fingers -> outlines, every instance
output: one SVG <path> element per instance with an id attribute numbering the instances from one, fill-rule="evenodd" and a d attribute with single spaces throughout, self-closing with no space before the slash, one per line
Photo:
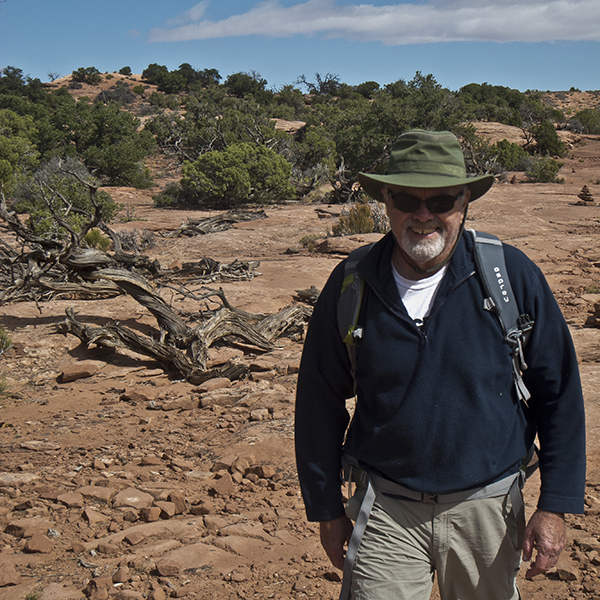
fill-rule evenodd
<path id="1" fill-rule="evenodd" d="M 351 537 L 353 527 L 351 522 L 346 516 L 341 518 L 320 523 L 320 532 L 321 544 L 333 566 L 343 571 L 345 555 L 345 548 Z"/>
<path id="2" fill-rule="evenodd" d="M 530 561 L 535 547 L 537 551 L 535 559 L 526 573 L 527 579 L 546 572 L 557 565 L 561 553 L 566 543 L 566 529 L 563 514 L 538 510 L 533 515 L 526 529 L 523 544 L 523 561 Z"/>

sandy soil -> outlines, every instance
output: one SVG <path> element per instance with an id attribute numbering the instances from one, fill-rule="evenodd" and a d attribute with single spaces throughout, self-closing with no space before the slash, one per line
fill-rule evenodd
<path id="1" fill-rule="evenodd" d="M 293 400 L 301 343 L 283 338 L 279 349 L 263 355 L 246 347 L 234 351 L 252 367 L 249 379 L 210 391 L 194 387 L 160 365 L 134 353 L 81 347 L 77 338 L 54 333 L 67 308 L 73 308 L 81 321 L 95 326 L 113 319 L 145 332 L 154 331 L 157 324 L 145 310 L 128 297 L 96 301 L 60 299 L 37 306 L 28 302 L 0 307 L 0 322 L 12 334 L 13 348 L 0 358 L 0 369 L 9 383 L 0 403 L 0 600 L 24 599 L 53 600 L 88 597 L 153 598 L 335 598 L 339 592 L 339 573 L 330 567 L 318 543 L 315 526 L 305 522 L 293 461 Z M 580 143 L 575 140 L 561 172 L 564 184 L 526 184 L 498 184 L 470 209 L 469 227 L 494 233 L 525 251 L 543 269 L 571 327 L 580 360 L 588 417 L 588 491 L 586 515 L 569 517 L 569 543 L 559 570 L 531 581 L 519 579 L 524 599 L 600 598 L 600 524 L 600 330 L 584 326 L 600 297 L 600 234 L 600 207 L 575 205 L 584 183 L 600 203 L 600 139 L 588 136 Z M 229 231 L 190 238 L 166 239 L 159 234 L 177 228 L 188 216 L 201 217 L 210 213 L 155 210 L 149 193 L 125 188 L 112 188 L 113 197 L 126 206 L 115 229 L 154 231 L 157 243 L 147 253 L 165 265 L 208 257 L 224 262 L 240 259 L 260 261 L 259 274 L 251 282 L 218 283 L 234 306 L 253 312 L 275 312 L 294 302 L 296 290 L 322 285 L 343 254 L 309 253 L 299 242 L 306 234 L 325 235 L 336 220 L 316 208 L 339 214 L 340 206 L 294 204 L 266 207 L 267 219 L 237 225 Z M 90 376 L 63 383 L 59 374 L 76 365 L 89 368 Z M 178 309 L 192 311 L 195 304 L 166 289 L 161 294 Z M 534 476 L 525 487 L 529 512 L 533 509 L 538 482 Z"/>

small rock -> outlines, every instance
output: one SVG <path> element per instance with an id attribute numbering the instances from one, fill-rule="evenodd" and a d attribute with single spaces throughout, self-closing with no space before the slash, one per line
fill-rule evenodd
<path id="1" fill-rule="evenodd" d="M 169 519 L 176 515 L 175 504 L 171 502 L 167 501 L 156 501 L 155 504 L 161 511 L 160 516 L 163 519 Z"/>
<path id="2" fill-rule="evenodd" d="M 159 520 L 161 516 L 161 508 L 155 506 L 150 507 L 143 507 L 140 511 L 140 518 L 145 522 L 154 522 Z"/>
<path id="3" fill-rule="evenodd" d="M 21 581 L 21 576 L 18 572 L 13 564 L 9 562 L 0 562 L 0 588 L 18 585 Z"/>
<path id="4" fill-rule="evenodd" d="M 84 498 L 108 504 L 114 497 L 117 492 L 114 488 L 97 485 L 90 485 L 78 489 L 77 492 L 81 494 Z"/>
<path id="5" fill-rule="evenodd" d="M 218 389 L 227 388 L 231 386 L 231 381 L 227 378 L 213 378 L 192 389 L 193 392 L 201 394 Z"/>
<path id="6" fill-rule="evenodd" d="M 123 490 L 116 495 L 113 505 L 115 508 L 122 507 L 129 507 L 139 509 L 149 507 L 152 505 L 154 499 L 151 495 L 133 488 L 128 488 Z"/>
<path id="7" fill-rule="evenodd" d="M 148 600 L 166 600 L 166 595 L 163 589 L 159 587 L 152 591 L 148 597 Z"/>
<path id="8" fill-rule="evenodd" d="M 252 372 L 250 375 L 250 379 L 255 382 L 264 381 L 270 381 L 275 378 L 278 374 L 276 370 L 269 370 L 271 371 L 266 371 Z"/>
<path id="9" fill-rule="evenodd" d="M 145 466 L 160 466 L 164 465 L 162 459 L 154 455 L 149 455 L 142 457 L 140 464 L 140 465 Z"/>
<path id="10" fill-rule="evenodd" d="M 323 576 L 326 580 L 338 583 L 342 581 L 342 579 L 339 572 L 332 570 L 325 572 Z"/>
<path id="11" fill-rule="evenodd" d="M 193 470 L 194 466 L 193 462 L 184 459 L 178 458 L 173 458 L 171 462 L 171 467 L 174 468 L 179 469 L 182 471 L 189 471 Z"/>
<path id="12" fill-rule="evenodd" d="M 170 577 L 179 575 L 182 569 L 180 564 L 172 560 L 166 558 L 159 560 L 156 564 L 156 568 L 159 574 L 164 577 Z"/>
<path id="13" fill-rule="evenodd" d="M 98 370 L 98 363 L 91 361 L 79 361 L 63 369 L 59 377 L 59 383 L 66 383 L 80 379 L 93 376 Z"/>
<path id="14" fill-rule="evenodd" d="M 125 583 L 129 581 L 131 576 L 130 569 L 126 566 L 120 566 L 117 570 L 112 577 L 112 583 Z"/>
<path id="15" fill-rule="evenodd" d="M 600 541 L 594 537 L 590 536 L 585 537 L 581 537 L 575 538 L 574 542 L 585 552 L 594 551 L 592 550 L 600 551 Z"/>
<path id="16" fill-rule="evenodd" d="M 198 516 L 209 515 L 212 509 L 212 505 L 205 503 L 201 503 L 191 507 L 189 511 L 192 515 Z"/>
<path id="17" fill-rule="evenodd" d="M 142 542 L 147 536 L 141 532 L 137 531 L 132 532 L 128 533 L 124 536 L 124 540 L 131 545 L 136 545 Z"/>
<path id="18" fill-rule="evenodd" d="M 16 505 L 12 508 L 12 511 L 18 512 L 27 510 L 33 508 L 33 503 L 30 499 L 20 503 Z"/>
<path id="19" fill-rule="evenodd" d="M 0 486 L 13 487 L 22 485 L 27 484 L 39 479 L 39 475 L 32 473 L 10 473 L 2 472 L 0 475 Z"/>
<path id="20" fill-rule="evenodd" d="M 161 407 L 163 411 L 178 411 L 193 410 L 199 407 L 199 401 L 197 397 L 189 396 L 185 396 L 183 397 L 177 398 L 170 400 L 166 400 L 162 403 Z"/>
<path id="21" fill-rule="evenodd" d="M 105 462 L 99 458 L 95 458 L 93 464 L 93 468 L 96 470 L 105 470 L 107 466 Z"/>
<path id="22" fill-rule="evenodd" d="M 84 498 L 82 494 L 78 492 L 68 492 L 58 496 L 57 500 L 69 508 L 79 508 L 83 507 L 84 503 Z"/>
<path id="23" fill-rule="evenodd" d="M 103 555 L 114 556 L 119 554 L 119 549 L 116 545 L 104 542 L 100 542 L 96 549 L 98 553 Z"/>
<path id="24" fill-rule="evenodd" d="M 142 404 L 146 402 L 150 401 L 150 398 L 136 391 L 130 391 L 125 393 L 121 394 L 120 398 L 121 401 L 134 403 L 138 404 Z"/>
<path id="25" fill-rule="evenodd" d="M 93 525 L 102 522 L 109 521 L 108 517 L 98 511 L 94 510 L 93 508 L 87 507 L 83 512 L 82 517 L 91 525 Z"/>
<path id="26" fill-rule="evenodd" d="M 27 542 L 25 546 L 24 550 L 29 553 L 41 553 L 45 554 L 49 553 L 53 550 L 54 546 L 51 540 L 47 536 L 40 533 L 35 533 Z"/>
<path id="27" fill-rule="evenodd" d="M 168 500 L 174 504 L 175 510 L 175 514 L 183 514 L 186 512 L 187 508 L 185 500 L 185 496 L 183 492 L 177 491 L 173 491 L 168 496 Z"/>
<path id="28" fill-rule="evenodd" d="M 269 413 L 268 409 L 264 408 L 260 409 L 258 409 L 251 411 L 250 416 L 250 420 L 253 421 L 260 421 L 267 420 L 269 417 Z"/>
<path id="29" fill-rule="evenodd" d="M 140 592 L 133 590 L 128 590 L 120 589 L 114 597 L 114 600 L 145 600 L 144 595 Z"/>
<path id="30" fill-rule="evenodd" d="M 4 531 L 8 534 L 20 538 L 28 538 L 34 535 L 34 533 L 39 532 L 45 534 L 52 525 L 47 519 L 37 518 L 29 518 L 27 519 L 22 519 L 11 521 L 9 522 Z"/>
<path id="31" fill-rule="evenodd" d="M 210 491 L 218 496 L 227 497 L 231 496 L 235 490 L 234 484 L 230 474 L 226 473 L 211 487 Z"/>
<path id="32" fill-rule="evenodd" d="M 559 579 L 563 581 L 579 581 L 579 571 L 575 565 L 566 557 L 561 557 L 556 567 L 556 573 Z"/>
<path id="33" fill-rule="evenodd" d="M 139 518 L 139 516 L 137 512 L 133 510 L 128 510 L 124 512 L 123 517 L 123 521 L 131 523 L 136 522 Z"/>
<path id="34" fill-rule="evenodd" d="M 31 440 L 29 441 L 25 441 L 20 443 L 20 447 L 24 449 L 43 452 L 48 451 L 57 451 L 61 449 L 61 446 L 57 443 L 49 441 L 43 440 Z"/>
<path id="35" fill-rule="evenodd" d="M 273 477 L 276 472 L 275 468 L 269 465 L 257 465 L 250 468 L 248 472 L 256 475 L 260 478 L 265 479 L 269 479 Z"/>
<path id="36" fill-rule="evenodd" d="M 71 549 L 75 554 L 79 554 L 83 553 L 86 549 L 86 546 L 82 543 L 78 541 L 73 541 L 71 544 Z"/>

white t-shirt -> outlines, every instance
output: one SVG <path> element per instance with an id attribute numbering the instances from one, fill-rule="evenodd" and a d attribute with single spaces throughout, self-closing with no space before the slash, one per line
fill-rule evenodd
<path id="1" fill-rule="evenodd" d="M 418 280 L 412 280 L 405 278 L 398 273 L 392 262 L 392 270 L 399 293 L 410 317 L 419 325 L 423 324 L 423 320 L 429 313 L 441 281 L 447 269 L 447 265 L 443 267 L 432 275 L 428 277 Z"/>

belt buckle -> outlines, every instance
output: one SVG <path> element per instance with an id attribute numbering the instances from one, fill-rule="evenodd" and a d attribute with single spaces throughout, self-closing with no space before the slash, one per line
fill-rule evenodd
<path id="1" fill-rule="evenodd" d="M 422 498 L 420 502 L 437 504 L 438 502 L 438 494 L 431 495 L 427 493 L 422 493 Z"/>

